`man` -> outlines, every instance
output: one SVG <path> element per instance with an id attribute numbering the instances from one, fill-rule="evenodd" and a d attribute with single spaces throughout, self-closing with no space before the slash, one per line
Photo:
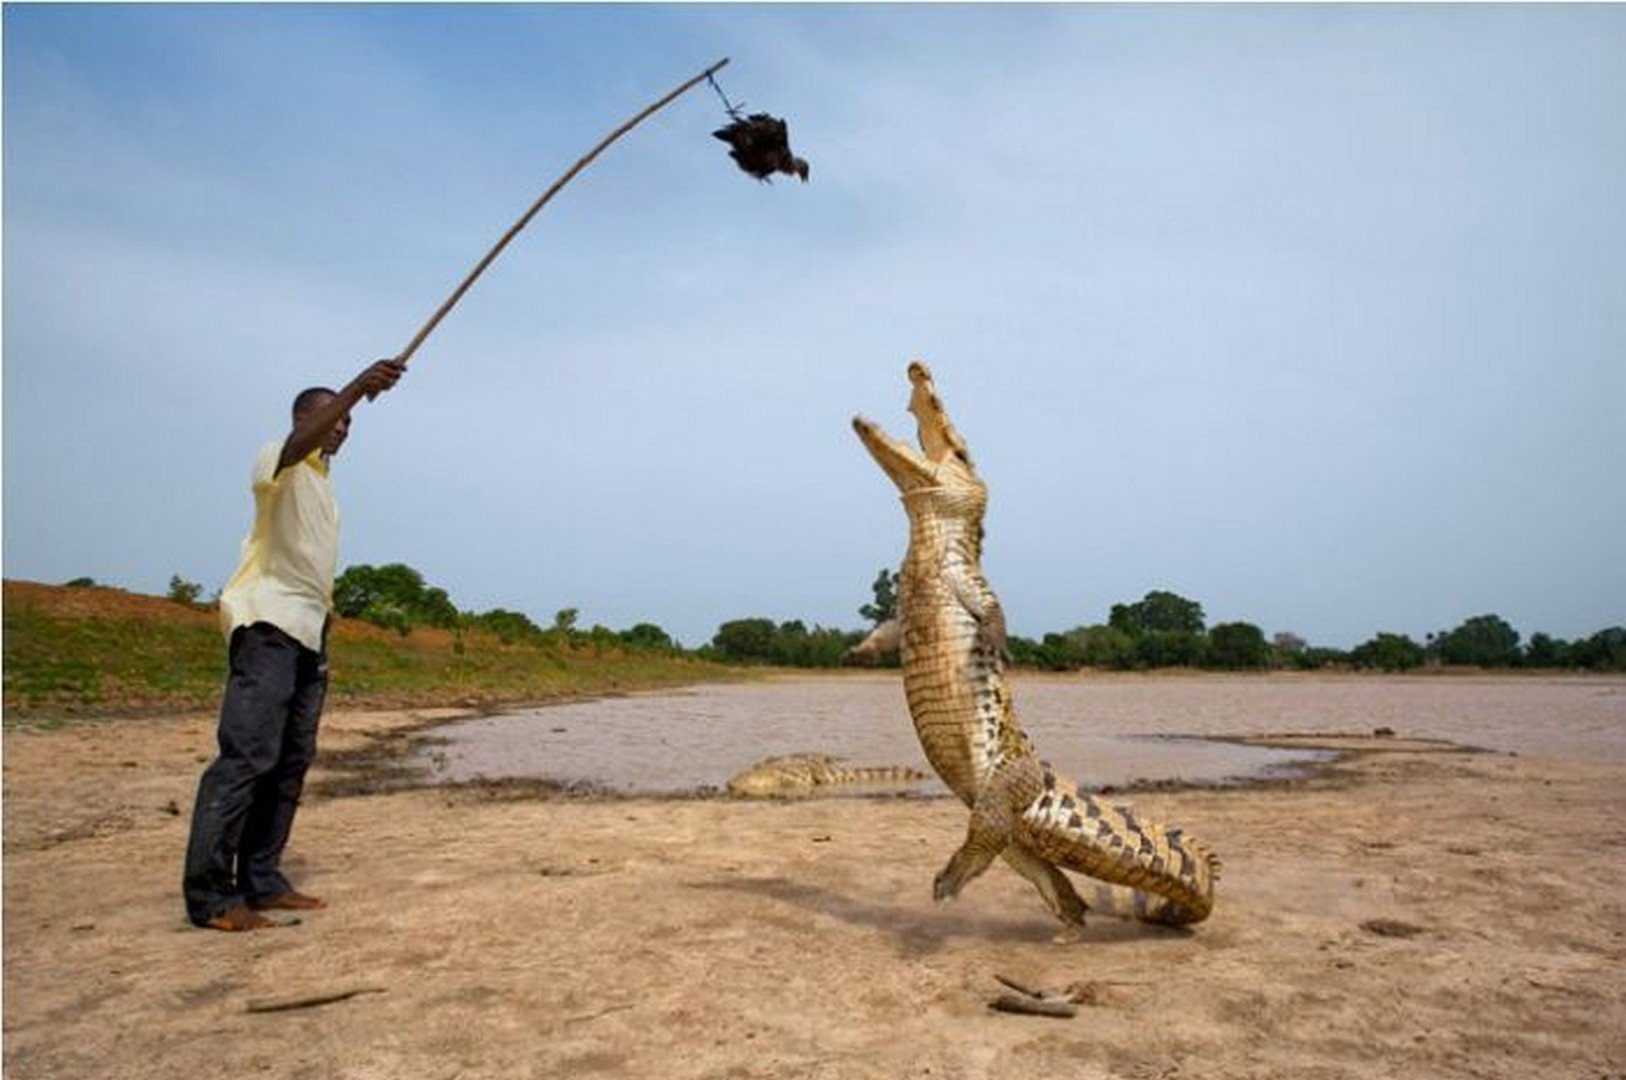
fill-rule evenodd
<path id="1" fill-rule="evenodd" d="M 310 910 L 325 906 L 322 900 L 296 891 L 278 868 L 315 746 L 327 677 L 325 650 L 337 556 L 338 515 L 328 475 L 329 463 L 348 437 L 351 407 L 392 388 L 405 370 L 401 360 L 381 360 L 369 366 L 341 390 L 310 388 L 294 399 L 292 433 L 263 447 L 255 462 L 252 481 L 256 507 L 253 529 L 243 543 L 241 563 L 219 597 L 222 626 L 229 639 L 230 668 L 218 728 L 219 755 L 199 780 L 182 885 L 188 917 L 197 926 L 226 931 L 246 931 L 281 925 L 259 913 L 268 909 Z"/>

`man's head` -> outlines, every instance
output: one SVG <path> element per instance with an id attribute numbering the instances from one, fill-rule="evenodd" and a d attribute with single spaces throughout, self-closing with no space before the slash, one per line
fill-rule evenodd
<path id="1" fill-rule="evenodd" d="M 292 406 L 292 421 L 297 428 L 303 419 L 332 401 L 337 395 L 335 391 L 325 387 L 310 387 L 297 395 Z M 350 424 L 350 415 L 347 411 L 331 428 L 323 440 L 321 448 L 327 457 L 333 457 L 346 440 Z"/>

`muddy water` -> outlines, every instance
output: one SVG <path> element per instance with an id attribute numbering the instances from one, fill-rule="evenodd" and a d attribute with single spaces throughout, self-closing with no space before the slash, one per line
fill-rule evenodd
<path id="1" fill-rule="evenodd" d="M 1262 775 L 1316 758 L 1311 752 L 1237 746 L 1202 738 L 1294 732 L 1363 733 L 1387 726 L 1400 735 L 1439 738 L 1505 751 L 1585 759 L 1626 760 L 1626 679 L 1583 678 L 1227 676 L 1018 676 L 1014 681 L 1017 709 L 1040 754 L 1086 786 L 1121 785 L 1144 779 L 1213 783 Z M 913 732 L 896 674 L 846 674 L 702 688 L 565 705 L 452 724 L 435 733 L 445 741 L 422 758 L 439 781 L 520 777 L 591 783 L 638 794 L 684 792 L 723 785 L 732 774 L 771 755 L 808 751 L 832 753 L 858 764 L 910 765 L 929 772 Z M 918 790 L 941 793 L 935 782 Z"/>

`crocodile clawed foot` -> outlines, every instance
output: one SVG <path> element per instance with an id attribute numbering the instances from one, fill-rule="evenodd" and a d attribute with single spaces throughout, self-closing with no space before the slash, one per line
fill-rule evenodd
<path id="1" fill-rule="evenodd" d="M 1072 944 L 1083 940 L 1086 924 L 1085 916 L 1089 907 L 1075 894 L 1063 894 L 1062 902 L 1056 912 L 1064 927 L 1051 938 L 1054 944 Z"/>
<path id="2" fill-rule="evenodd" d="M 971 840 L 959 849 L 934 879 L 933 894 L 935 900 L 940 901 L 957 896 L 964 886 L 982 874 L 995 856 L 996 849 L 978 846 Z"/>

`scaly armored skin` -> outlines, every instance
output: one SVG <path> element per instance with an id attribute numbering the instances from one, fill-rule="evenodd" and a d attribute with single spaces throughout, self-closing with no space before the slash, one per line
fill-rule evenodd
<path id="1" fill-rule="evenodd" d="M 947 418 L 925 365 L 917 362 L 907 368 L 912 388 L 909 410 L 917 420 L 920 450 L 892 438 L 864 417 L 854 418 L 854 428 L 874 459 L 899 488 L 910 524 L 909 545 L 900 573 L 897 627 L 878 630 L 871 648 L 884 647 L 895 633 L 901 652 L 906 698 L 917 734 L 931 766 L 972 812 L 966 840 L 935 879 L 933 896 L 941 900 L 955 895 L 999 856 L 1037 887 L 1050 909 L 1069 927 L 1082 927 L 1087 908 L 1062 868 L 1134 890 L 1134 913 L 1144 920 L 1173 925 L 1195 924 L 1210 915 L 1219 863 L 1204 845 L 1181 831 L 1144 821 L 1127 808 L 1111 806 L 1080 791 L 1036 757 L 1016 718 L 1005 674 L 1009 666 L 1003 613 L 980 568 L 987 489 L 974 470 L 966 444 Z"/>
<path id="2" fill-rule="evenodd" d="M 843 766 L 834 757 L 823 754 L 796 754 L 766 759 L 737 774 L 728 781 L 727 788 L 731 795 L 744 798 L 783 798 L 809 795 L 815 788 L 859 784 L 912 783 L 929 779 L 919 770 L 902 766 Z"/>

